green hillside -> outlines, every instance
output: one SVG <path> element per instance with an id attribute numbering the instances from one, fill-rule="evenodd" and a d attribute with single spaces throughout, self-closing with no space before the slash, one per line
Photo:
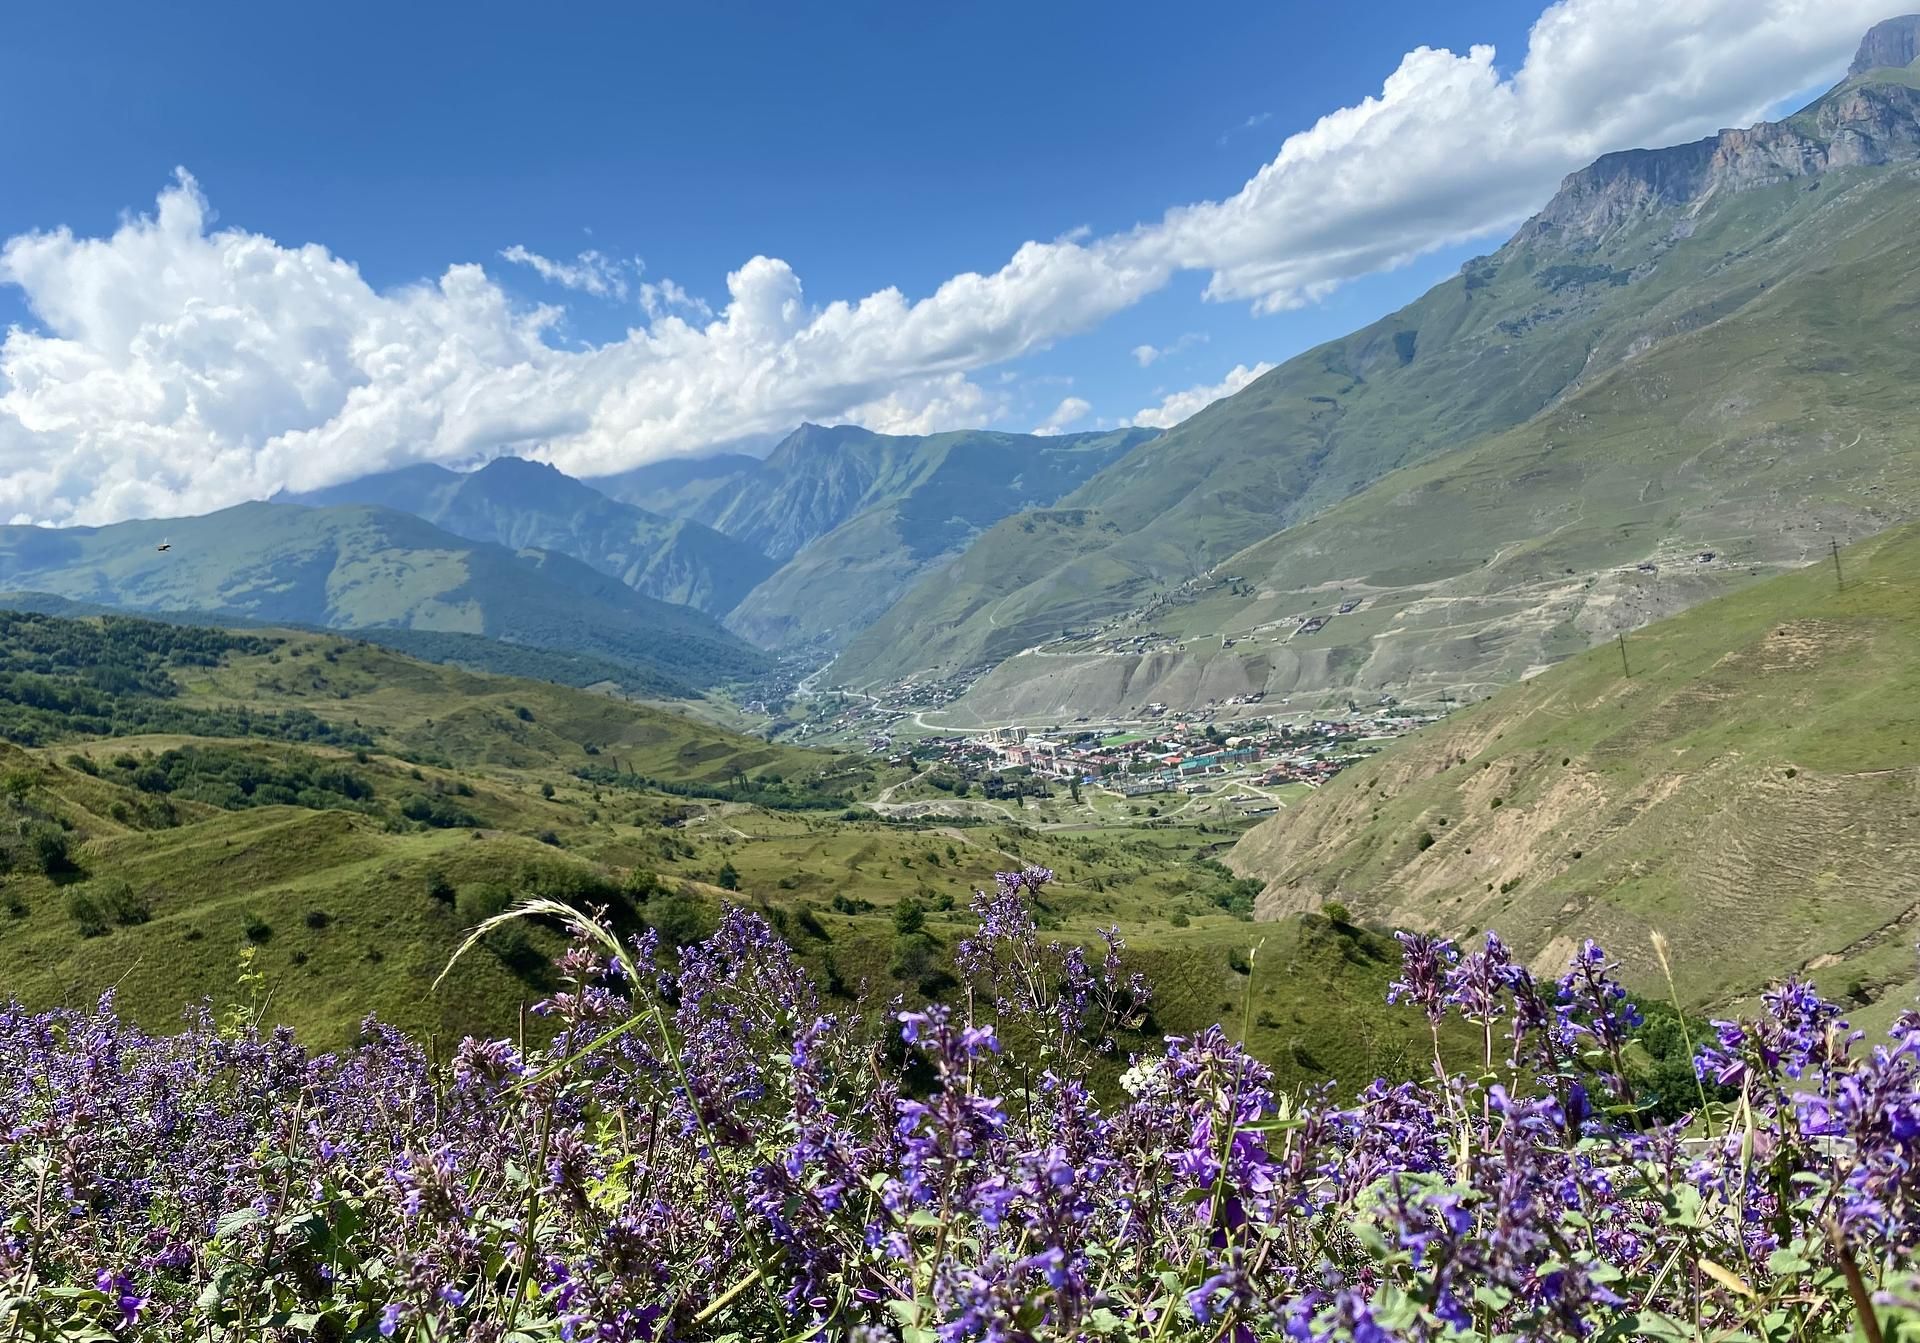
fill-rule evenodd
<path id="1" fill-rule="evenodd" d="M 310 506 L 373 505 L 410 513 L 460 537 L 518 549 L 531 548 L 566 554 L 618 579 L 644 595 L 716 614 L 724 613 L 777 567 L 756 550 L 686 518 L 670 518 L 615 500 L 553 468 L 514 457 L 501 457 L 474 472 L 460 473 L 429 464 L 417 465 L 281 500 Z"/>
<path id="2" fill-rule="evenodd" d="M 777 802 L 844 797 L 873 778 L 861 763 L 736 736 L 687 718 L 549 684 L 477 675 L 414 661 L 374 645 L 321 634 L 200 629 L 118 617 L 83 621 L 0 611 L 0 740 L 0 893 L 0 981 L 30 1002 L 79 1001 L 117 984 L 126 1008 L 157 1026 L 203 996 L 231 993 L 238 950 L 250 945 L 276 988 L 275 1017 L 339 1041 L 367 1011 L 426 1030 L 508 1027 L 542 982 L 541 955 L 516 941 L 476 964 L 447 994 L 428 999 L 423 989 L 480 910 L 531 890 L 608 904 L 625 898 L 633 873 L 596 858 L 622 834 L 663 834 L 662 821 L 748 788 Z M 603 791 L 578 777 L 603 767 L 624 783 L 601 810 Z"/>
<path id="3" fill-rule="evenodd" d="M 547 681 L 578 688 L 594 688 L 645 698 L 662 683 L 657 674 L 628 663 L 594 655 L 507 642 L 478 635 L 384 627 L 344 631 L 356 638 L 423 660 L 491 674 Z M 17 611 L 81 619 L 125 615 L 121 610 L 103 604 L 77 601 L 43 592 L 0 591 L 0 611 Z M 143 611 L 143 618 L 169 623 L 235 629 L 265 629 L 273 627 L 241 617 L 201 611 Z M 285 622 L 283 627 L 321 633 L 321 627 Z M 666 702 L 684 706 L 697 702 L 669 698 Z"/>
<path id="4" fill-rule="evenodd" d="M 885 822 L 845 805 L 899 778 L 863 761 L 743 739 L 689 720 L 557 686 L 469 674 L 335 636 L 266 630 L 208 630 L 120 618 L 86 621 L 0 614 L 0 739 L 0 826 L 0 981 L 32 1005 L 87 1001 L 113 986 L 122 1011 L 152 1027 L 168 1026 L 188 1004 L 260 994 L 269 1020 L 295 1025 L 318 1042 L 344 1042 L 367 1013 L 448 1042 L 469 1030 L 519 1031 L 523 1007 L 552 989 L 544 959 L 555 943 L 541 930 L 491 940 L 436 993 L 426 989 L 468 927 L 517 896 L 540 893 L 607 908 L 625 926 L 653 925 L 671 940 L 697 935 L 727 898 L 763 907 L 828 986 L 849 1001 L 939 992 L 954 945 L 969 932 L 968 899 L 998 871 L 1036 861 L 1059 871 L 1044 921 L 1072 939 L 1117 922 L 1160 991 L 1152 1027 L 1174 1033 L 1245 1015 L 1252 1041 L 1291 1084 L 1417 1068 L 1413 1022 L 1372 1020 L 1397 958 L 1389 940 L 1312 916 L 1263 929 L 1243 921 L 1252 893 L 1210 858 L 1233 833 L 1192 826 L 1045 831 L 1006 821 Z M 237 981 L 243 949 L 262 980 L 252 989 Z"/>
<path id="5" fill-rule="evenodd" d="M 1816 523 L 1860 534 L 1907 514 L 1917 485 L 1902 443 L 1916 281 L 1908 235 L 1920 148 L 1920 97 L 1900 70 L 1854 78 L 1791 120 L 1671 149 L 1609 156 L 1581 173 L 1509 243 L 1390 318 L 1298 357 L 1094 476 L 1033 527 L 1014 521 L 917 586 L 843 653 L 832 677 L 852 685 L 999 661 L 1072 631 L 1127 636 L 1150 629 L 1213 644 L 1182 663 L 1104 665 L 1094 638 L 1062 649 L 1085 664 L 1030 657 L 1004 667 L 965 702 L 987 718 L 1069 701 L 1096 712 L 1159 697 L 1155 683 L 1311 691 L 1430 682 L 1494 683 L 1582 646 L 1611 623 L 1568 599 L 1618 566 L 1694 547 L 1737 551 L 1748 568 L 1795 562 L 1806 548 L 1768 539 Z M 1345 586 L 1345 597 L 1394 591 L 1438 601 L 1411 614 L 1403 644 L 1382 654 L 1356 621 L 1330 628 L 1361 636 L 1336 652 L 1320 645 L 1278 648 L 1280 633 Z M 1492 628 L 1456 634 L 1443 608 L 1484 580 L 1499 591 Z M 1267 636 L 1209 672 L 1222 633 L 1248 632 Z M 1671 589 L 1639 618 L 1698 599 L 1712 585 Z M 1438 589 L 1492 561 L 1504 568 Z M 1517 641 L 1500 619 L 1538 627 Z"/>
<path id="6" fill-rule="evenodd" d="M 611 475 L 592 478 L 588 483 L 608 496 L 655 513 L 671 517 L 699 517 L 708 499 L 717 493 L 734 488 L 738 479 L 758 468 L 761 459 L 752 455 L 723 452 L 700 457 L 663 459 Z"/>
<path id="7" fill-rule="evenodd" d="M 1649 934 L 1658 929 L 1672 941 L 1683 988 L 1717 1003 L 1754 993 L 1772 977 L 1808 970 L 1830 995 L 1860 1003 L 1910 1003 L 1915 990 L 1912 922 L 1920 897 L 1920 529 L 1908 525 L 1830 557 L 1642 629 L 1617 645 L 1590 650 L 1394 746 L 1248 834 L 1227 861 L 1266 882 L 1259 909 L 1269 918 L 1339 900 L 1364 917 L 1458 932 L 1493 927 L 1541 966 L 1563 959 L 1577 937 L 1592 936 L 1621 957 L 1644 988 L 1659 985 Z"/>
<path id="8" fill-rule="evenodd" d="M 121 609 L 202 611 L 330 628 L 376 628 L 475 636 L 578 654 L 630 668 L 630 690 L 679 696 L 764 673 L 768 660 L 700 612 L 645 597 L 617 580 L 552 551 L 508 549 L 458 538 L 410 515 L 369 506 L 314 508 L 256 502 L 197 518 L 129 522 L 98 528 L 0 527 L 0 588 L 27 589 Z"/>

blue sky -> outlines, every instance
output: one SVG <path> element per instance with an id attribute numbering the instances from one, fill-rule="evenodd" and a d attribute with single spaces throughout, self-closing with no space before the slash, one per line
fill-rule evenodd
<path id="1" fill-rule="evenodd" d="M 542 449 L 584 475 L 843 412 L 881 427 L 941 427 L 943 419 L 1031 429 L 1067 395 L 1088 407 L 1072 427 L 1123 421 L 1167 395 L 1274 361 L 1386 312 L 1489 248 L 1562 174 L 1601 151 L 1724 125 L 1841 63 L 1877 4 L 1728 49 L 1715 27 L 1765 8 L 1803 10 L 1806 0 L 1672 0 L 1673 56 L 1639 73 L 1634 0 L 1568 0 L 1550 13 L 1572 40 L 1540 53 L 1532 89 L 1515 77 L 1542 6 L 1473 0 L 1346 5 L 339 4 L 39 7 L 0 38 L 0 238 L 66 228 L 75 236 L 0 265 L 0 319 L 19 326 L 0 361 L 0 515 L 96 514 L 188 504 L 312 482 L 317 444 L 357 467 Z M 486 414 L 408 410 L 346 422 L 389 373 L 360 363 L 355 333 L 390 318 L 426 345 L 475 318 L 395 311 L 375 301 L 474 262 L 520 313 L 550 302 L 544 346 L 584 355 L 647 325 L 640 281 L 670 278 L 717 315 L 728 308 L 727 276 L 754 255 L 779 259 L 768 302 L 805 287 L 749 353 L 631 352 L 506 380 L 499 369 L 407 375 L 393 399 L 416 402 L 459 382 L 462 408 L 491 397 Z M 223 445 L 206 469 L 149 456 L 154 433 L 114 437 L 128 402 L 87 403 L 87 433 L 50 442 L 56 416 L 23 409 L 23 391 L 73 377 L 59 351 L 34 342 L 64 337 L 132 383 L 196 388 L 192 419 L 151 428 Z M 147 214 L 178 166 L 193 176 L 192 233 L 232 230 L 271 249 L 289 271 L 306 243 L 357 269 L 369 293 L 314 316 L 338 280 L 301 278 L 302 289 L 228 288 L 216 252 L 169 262 L 167 248 L 193 248 L 194 237 L 128 237 L 124 221 Z M 897 361 L 882 317 L 815 387 L 804 365 L 820 344 L 802 318 L 893 287 L 911 308 L 957 275 L 1006 280 L 983 304 L 1030 303 L 1015 319 L 924 311 L 925 352 Z M 129 331 L 176 331 L 172 317 L 196 302 L 274 338 L 303 323 L 293 351 L 209 372 L 207 347 L 256 337 L 205 335 L 199 347 L 139 370 L 153 342 L 118 343 Z M 517 246 L 564 263 L 590 248 L 621 268 L 617 294 L 567 291 L 501 256 Z M 1070 238 L 1072 280 L 1027 287 L 1003 273 L 1023 243 Z M 1278 175 L 1265 195 L 1246 189 L 1255 174 L 1305 131 L 1311 160 Z M 117 498 L 79 505 L 77 480 L 123 465 Z M 1356 136 L 1312 129 L 1321 116 L 1380 100 Z M 245 385 L 247 399 L 209 411 L 208 387 Z M 319 363 L 338 385 L 313 390 L 299 368 Z M 1167 212 L 1208 206 L 1207 218 L 1175 229 Z M 1588 89 L 1588 113 L 1542 87 Z M 752 405 L 725 382 L 772 389 Z M 1143 367 L 1141 344 L 1174 351 Z M 691 305 L 679 315 L 697 329 L 708 319 Z"/>
<path id="2" fill-rule="evenodd" d="M 320 241 L 385 288 L 518 244 L 560 258 L 587 249 L 633 257 L 716 303 L 725 273 L 756 252 L 791 261 L 812 296 L 862 295 L 888 285 L 923 294 L 957 271 L 997 267 L 1020 242 L 1084 227 L 1106 234 L 1155 217 L 1171 203 L 1229 195 L 1294 131 L 1371 93 L 1414 46 L 1523 48 L 1536 4 L 1399 2 L 1371 5 L 1365 25 L 1328 4 L 1248 4 L 1175 11 L 1162 4 L 577 4 L 555 20 L 524 6 L 330 5 L 323 11 L 258 3 L 115 7 L 108 25 L 97 6 L 58 7 L 14 28 L 0 64 L 0 121 L 56 133 L 7 139 L 0 151 L 0 234 L 64 224 L 95 233 L 148 200 L 178 164 L 194 173 L 226 223 L 291 242 Z M 1197 276 L 1031 362 L 1111 414 L 1134 410 L 1160 385 L 1215 380 L 1234 364 L 1279 359 L 1400 305 L 1455 268 L 1470 247 L 1298 312 L 1255 320 L 1242 304 L 1202 303 Z M 568 334 L 604 340 L 635 319 L 631 304 L 575 303 Z M 1208 336 L 1146 372 L 1127 353 L 1141 343 L 1169 346 L 1191 331 Z M 531 299 L 553 297 L 536 277 L 497 265 L 502 277 Z M 13 291 L 5 317 L 24 316 Z"/>

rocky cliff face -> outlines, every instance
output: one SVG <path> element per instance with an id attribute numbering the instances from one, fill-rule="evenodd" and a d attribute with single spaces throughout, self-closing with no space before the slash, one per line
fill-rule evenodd
<path id="1" fill-rule="evenodd" d="M 1568 177 L 1550 203 L 1520 230 L 1515 243 L 1547 238 L 1559 245 L 1593 244 L 1655 212 L 1690 209 L 1719 193 L 1752 189 L 1842 168 L 1920 159 L 1920 92 L 1901 83 L 1869 81 L 1842 85 L 1802 112 L 1784 121 L 1731 130 L 1688 144 L 1654 150 L 1628 150 L 1607 155 Z"/>
<path id="2" fill-rule="evenodd" d="M 1895 68 L 1907 66 L 1920 57 L 1920 13 L 1887 19 L 1869 30 L 1848 72 L 1851 77 L 1876 68 Z"/>

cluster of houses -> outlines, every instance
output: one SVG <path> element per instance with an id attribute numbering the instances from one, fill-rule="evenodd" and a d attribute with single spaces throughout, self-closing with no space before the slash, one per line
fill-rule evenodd
<path id="1" fill-rule="evenodd" d="M 1095 726 L 1037 729 L 1012 725 L 973 735 L 930 738 L 914 743 L 911 759 L 918 764 L 942 763 L 971 778 L 1019 775 L 1107 789 L 1127 798 L 1163 793 L 1211 791 L 1231 778 L 1265 786 L 1302 782 L 1319 784 L 1367 753 L 1359 744 L 1399 735 L 1438 718 L 1439 713 L 1418 713 L 1387 703 L 1371 711 L 1288 724 L 1262 719 L 1221 726 L 1197 716 L 1129 731 L 1108 731 Z"/>
<path id="2" fill-rule="evenodd" d="M 885 688 L 879 695 L 843 690 L 823 691 L 813 702 L 812 715 L 807 721 L 786 728 L 792 740 L 838 734 L 865 733 L 871 752 L 884 755 L 894 740 L 891 728 L 922 713 L 939 709 L 964 695 L 983 674 L 992 668 L 990 664 L 965 668 L 952 676 L 904 681 Z"/>

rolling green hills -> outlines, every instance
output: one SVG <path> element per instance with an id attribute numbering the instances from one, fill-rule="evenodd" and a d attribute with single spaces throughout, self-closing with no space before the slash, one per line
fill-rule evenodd
<path id="1" fill-rule="evenodd" d="M 479 909 L 534 890 L 613 902 L 628 877 L 590 857 L 617 830 L 662 834 L 662 820 L 752 780 L 765 796 L 839 794 L 871 777 L 858 762 L 735 736 L 687 718 L 549 684 L 478 675 L 418 662 L 371 644 L 322 634 L 200 629 L 118 617 L 81 621 L 0 611 L 0 739 L 0 859 L 0 981 L 30 1002 L 78 1001 L 117 984 L 124 1007 L 157 1026 L 204 997 L 231 993 L 238 950 L 251 945 L 276 990 L 274 1017 L 341 1041 L 368 1011 L 426 1030 L 508 1027 L 540 981 L 540 954 L 517 942 L 480 961 L 438 999 L 423 992 Z M 575 772 L 602 763 L 624 778 L 674 780 L 685 796 L 624 789 L 617 816 Z"/>
<path id="2" fill-rule="evenodd" d="M 460 474 L 431 464 L 416 465 L 305 494 L 282 497 L 279 501 L 318 507 L 349 504 L 375 505 L 412 514 L 458 536 L 517 549 L 532 548 L 566 554 L 618 579 L 646 596 L 723 615 L 777 567 L 757 550 L 686 518 L 670 518 L 615 500 L 547 465 L 503 456 L 474 471 Z"/>
<path id="3" fill-rule="evenodd" d="M 0 587 L 38 591 L 121 609 L 202 611 L 333 628 L 384 628 L 426 634 L 474 636 L 579 655 L 627 668 L 627 689 L 658 695 L 687 695 L 719 683 L 761 675 L 766 658 L 696 610 L 651 599 L 565 555 L 539 550 L 515 550 L 458 538 L 406 513 L 368 506 L 313 507 L 255 502 L 197 518 L 131 522 L 96 528 L 0 527 Z"/>
<path id="4" fill-rule="evenodd" d="M 1236 914 L 1250 895 L 1209 857 L 1229 835 L 1188 826 L 1048 833 L 1018 823 L 886 822 L 841 804 L 892 779 L 868 762 L 740 738 L 684 718 L 569 689 L 425 665 L 356 639 L 272 630 L 206 630 L 117 617 L 88 621 L 0 614 L 0 831 L 0 983 L 32 1005 L 88 1002 L 109 987 L 132 1019 L 163 1029 L 194 1003 L 259 999 L 265 1015 L 323 1043 L 345 1043 L 369 1013 L 450 1046 L 463 1032 L 541 1030 L 523 1008 L 551 990 L 552 935 L 537 928 L 489 940 L 434 993 L 428 987 L 468 928 L 515 897 L 536 894 L 605 907 L 624 927 L 655 926 L 669 942 L 699 935 L 723 898 L 763 908 L 835 996 L 872 1005 L 937 989 L 954 945 L 971 930 L 967 900 L 997 870 L 1039 861 L 1060 873 L 1043 918 L 1070 939 L 1117 922 L 1160 989 L 1152 1027 L 1174 1033 L 1245 1013 L 1251 1041 L 1290 1084 L 1418 1068 L 1417 1021 L 1379 1019 L 1377 1004 L 1397 960 L 1389 940 L 1312 915 L 1257 929 Z M 258 981 L 239 979 L 243 950 Z"/>
<path id="5" fill-rule="evenodd" d="M 1574 939 L 1591 935 L 1625 961 L 1631 982 L 1658 990 L 1650 931 L 1669 937 L 1684 990 L 1719 1003 L 1756 993 L 1770 978 L 1802 970 L 1852 1005 L 1910 1003 L 1915 985 L 1912 920 L 1920 913 L 1920 526 L 1902 526 L 1823 559 L 1635 632 L 1620 646 L 1593 648 L 1393 746 L 1247 834 L 1227 859 L 1234 870 L 1266 880 L 1258 908 L 1269 918 L 1339 900 L 1361 917 L 1455 932 L 1494 927 L 1541 967 L 1564 958 Z"/>
<path id="6" fill-rule="evenodd" d="M 1006 520 L 960 558 L 927 577 L 843 652 L 831 679 L 859 686 L 923 671 L 1000 664 L 960 705 L 977 720 L 1116 710 L 1154 699 L 1193 701 L 1253 689 L 1334 697 L 1350 689 L 1496 685 L 1626 626 L 1803 557 L 1836 532 L 1857 536 L 1910 514 L 1920 499 L 1911 453 L 1914 309 L 1920 295 L 1908 228 L 1919 184 L 1920 98 L 1911 69 L 1856 75 L 1794 118 L 1672 149 L 1611 155 L 1578 174 L 1511 241 L 1397 314 L 1292 360 L 1097 474 L 1046 513 Z M 1331 622 L 1324 637 L 1292 638 L 1294 624 L 1358 595 L 1376 617 Z M 1101 644 L 1150 632 L 1185 642 L 1179 653 L 1113 653 Z M 1678 578 L 1672 562 L 1701 548 L 1718 551 L 1719 570 Z M 1644 560 L 1661 565 L 1660 584 L 1617 579 Z"/>

